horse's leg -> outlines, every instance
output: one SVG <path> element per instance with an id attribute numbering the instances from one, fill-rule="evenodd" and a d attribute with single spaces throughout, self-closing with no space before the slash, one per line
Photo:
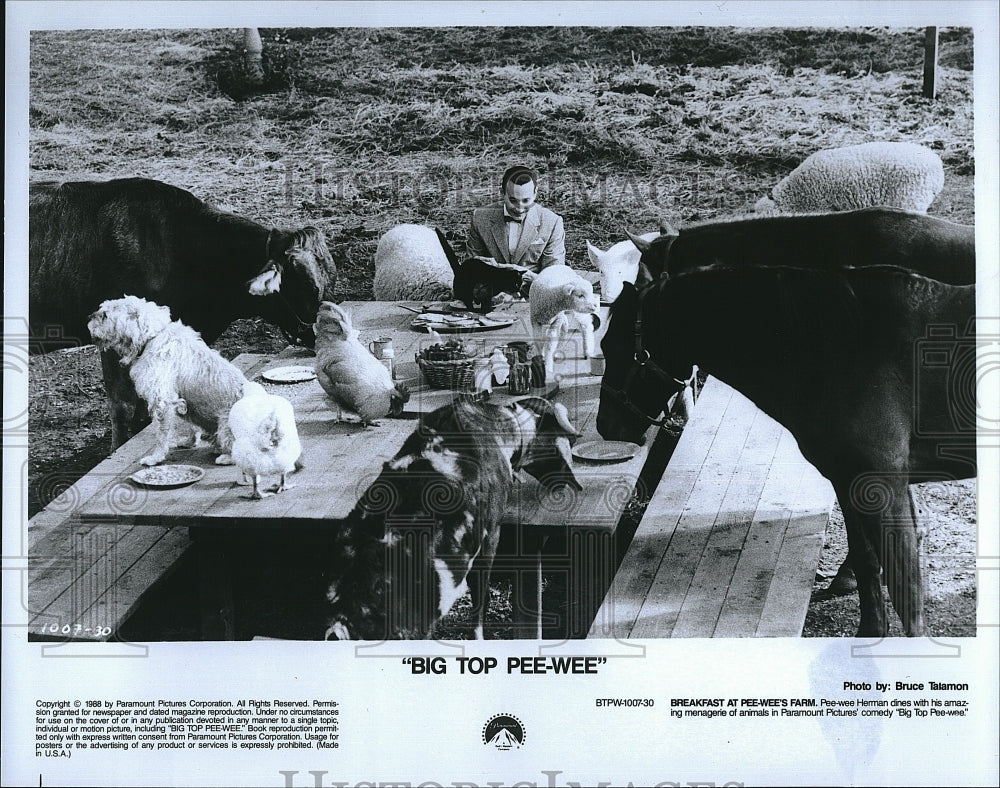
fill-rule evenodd
<path id="1" fill-rule="evenodd" d="M 925 630 L 924 615 L 924 587 L 920 563 L 920 534 L 912 492 L 906 482 L 892 484 L 895 494 L 882 518 L 882 560 L 885 571 L 886 584 L 894 607 L 908 636 L 922 636 Z"/>
<path id="2" fill-rule="evenodd" d="M 852 484 L 834 484 L 844 515 L 849 547 L 848 559 L 851 563 L 856 580 L 860 609 L 860 620 L 857 637 L 881 637 L 888 634 L 888 623 L 884 598 L 881 585 L 879 553 L 880 541 L 880 519 L 878 514 L 868 511 L 868 507 L 859 506 L 852 494 Z"/>
<path id="3" fill-rule="evenodd" d="M 852 566 L 852 559 L 849 552 L 847 556 L 839 568 L 834 578 L 829 585 L 826 592 L 831 596 L 845 596 L 854 593 L 857 589 L 857 583 Z"/>

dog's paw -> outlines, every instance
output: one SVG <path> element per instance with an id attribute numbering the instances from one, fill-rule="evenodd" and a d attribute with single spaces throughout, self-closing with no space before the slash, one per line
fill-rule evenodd
<path id="1" fill-rule="evenodd" d="M 154 466 L 160 464 L 165 459 L 165 455 L 151 454 L 144 457 L 140 460 L 140 464 L 146 466 Z"/>
<path id="2" fill-rule="evenodd" d="M 215 460 L 215 464 L 220 465 L 233 465 L 234 462 L 230 454 L 220 454 Z"/>

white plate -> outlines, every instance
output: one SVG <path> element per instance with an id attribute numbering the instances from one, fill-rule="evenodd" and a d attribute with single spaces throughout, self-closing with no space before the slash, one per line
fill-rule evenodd
<path id="1" fill-rule="evenodd" d="M 628 460 L 634 458 L 639 452 L 641 448 L 638 444 L 621 441 L 602 441 L 598 440 L 579 443 L 573 447 L 573 455 L 578 458 L 590 461 L 607 462 L 615 462 Z"/>
<path id="2" fill-rule="evenodd" d="M 269 382 L 278 383 L 297 383 L 312 380 L 316 378 L 316 374 L 313 367 L 302 365 L 295 365 L 272 368 L 261 372 L 261 377 Z"/>
<path id="3" fill-rule="evenodd" d="M 502 320 L 496 320 L 486 316 L 469 313 L 449 316 L 428 313 L 414 319 L 411 323 L 412 328 L 422 331 L 432 328 L 439 333 L 451 333 L 483 331 L 510 327 L 516 322 L 516 318 L 506 318 Z"/>
<path id="4" fill-rule="evenodd" d="M 204 476 L 204 470 L 196 466 L 178 464 L 176 465 L 163 465 L 148 467 L 130 475 L 130 479 L 136 483 L 144 486 L 164 489 L 181 487 L 195 483 Z"/>

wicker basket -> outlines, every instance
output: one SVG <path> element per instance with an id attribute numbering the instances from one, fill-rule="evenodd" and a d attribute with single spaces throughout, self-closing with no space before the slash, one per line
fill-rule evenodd
<path id="1" fill-rule="evenodd" d="M 415 360 L 427 381 L 433 388 L 448 389 L 455 391 L 472 390 L 474 386 L 477 354 L 458 343 L 450 342 L 444 345 L 436 344 L 423 349 L 415 354 Z"/>
<path id="2" fill-rule="evenodd" d="M 471 390 L 474 384 L 475 372 L 475 360 L 435 361 L 428 361 L 417 357 L 417 363 L 427 381 L 434 388 L 458 391 Z"/>

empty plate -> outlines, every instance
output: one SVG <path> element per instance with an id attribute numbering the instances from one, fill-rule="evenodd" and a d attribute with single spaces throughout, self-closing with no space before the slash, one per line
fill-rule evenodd
<path id="1" fill-rule="evenodd" d="M 625 461 L 634 458 L 639 452 L 641 448 L 638 444 L 622 441 L 587 441 L 573 446 L 573 455 L 578 458 L 590 461 L 607 462 Z"/>
<path id="2" fill-rule="evenodd" d="M 198 481 L 204 476 L 204 470 L 198 466 L 176 464 L 147 467 L 130 475 L 132 481 L 143 486 L 159 488 L 171 488 L 182 487 Z"/>
<path id="3" fill-rule="evenodd" d="M 273 368 L 266 370 L 261 373 L 261 377 L 269 382 L 278 383 L 297 383 L 312 380 L 316 378 L 316 374 L 313 367 L 302 365 L 292 365 Z"/>

